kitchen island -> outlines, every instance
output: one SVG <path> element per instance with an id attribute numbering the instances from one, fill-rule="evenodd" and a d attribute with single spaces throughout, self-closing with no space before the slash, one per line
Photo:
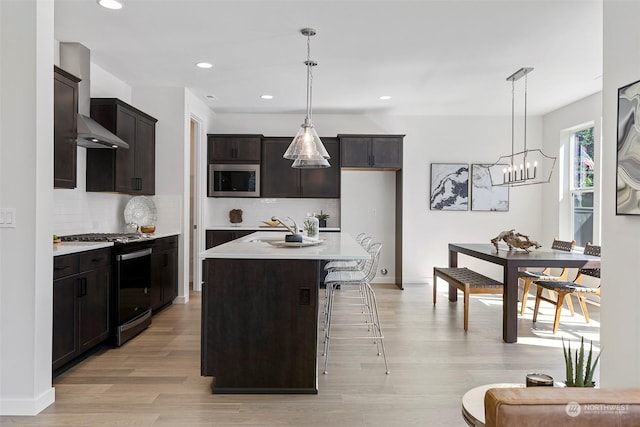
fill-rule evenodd
<path id="1" fill-rule="evenodd" d="M 317 363 L 319 291 L 322 260 L 368 259 L 370 255 L 347 233 L 320 233 L 321 244 L 304 247 L 275 247 L 268 240 L 283 242 L 285 233 L 258 232 L 206 250 L 200 255 L 203 259 L 202 337 L 201 375 L 214 377 L 212 388 L 213 393 L 317 393 Z"/>

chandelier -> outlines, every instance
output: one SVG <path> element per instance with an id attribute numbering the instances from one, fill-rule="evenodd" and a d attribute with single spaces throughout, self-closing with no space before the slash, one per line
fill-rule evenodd
<path id="1" fill-rule="evenodd" d="M 550 182 L 551 177 L 556 161 L 556 157 L 552 157 L 545 154 L 539 149 L 527 149 L 527 76 L 534 68 L 524 66 L 505 79 L 512 83 L 511 130 L 511 154 L 502 156 L 493 164 L 489 166 L 490 175 L 492 186 L 519 186 L 546 183 Z M 515 152 L 515 82 L 524 76 L 524 113 L 523 150 Z"/>
<path id="2" fill-rule="evenodd" d="M 313 78 L 312 71 L 312 67 L 316 66 L 317 62 L 311 60 L 310 55 L 310 37 L 315 35 L 316 31 L 311 28 L 305 28 L 301 30 L 301 34 L 307 37 L 307 60 L 304 62 L 307 69 L 307 92 L 306 115 L 303 123 L 283 156 L 284 158 L 294 160 L 292 168 L 323 168 L 330 167 L 328 160 L 330 157 L 315 129 L 311 121 L 312 85 Z"/>

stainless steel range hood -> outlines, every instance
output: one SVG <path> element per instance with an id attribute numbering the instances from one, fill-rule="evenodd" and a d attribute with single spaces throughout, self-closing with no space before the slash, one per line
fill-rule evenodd
<path id="1" fill-rule="evenodd" d="M 109 131 L 90 117 L 90 50 L 80 43 L 76 43 L 60 42 L 60 67 L 66 71 L 80 78 L 78 93 L 78 109 L 79 111 L 77 123 L 77 145 L 90 148 L 111 148 L 128 149 L 129 145 L 119 137 Z"/>

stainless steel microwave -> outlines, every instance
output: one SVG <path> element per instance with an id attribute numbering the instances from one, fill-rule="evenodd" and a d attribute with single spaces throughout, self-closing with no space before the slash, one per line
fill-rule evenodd
<path id="1" fill-rule="evenodd" d="M 256 164 L 210 164 L 208 174 L 208 197 L 260 197 L 260 165 Z"/>

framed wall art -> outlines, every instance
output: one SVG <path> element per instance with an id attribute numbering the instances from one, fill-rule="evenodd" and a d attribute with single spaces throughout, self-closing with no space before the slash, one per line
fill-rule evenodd
<path id="1" fill-rule="evenodd" d="M 509 211 L 509 186 L 492 186 L 490 171 L 491 164 L 471 164 L 471 210 L 476 211 Z"/>
<path id="2" fill-rule="evenodd" d="M 637 159 L 640 155 L 640 123 L 636 123 L 640 109 L 640 80 L 618 89 L 617 134 L 617 167 L 616 178 L 617 182 L 616 203 L 616 215 L 640 215 L 640 164 Z"/>
<path id="3" fill-rule="evenodd" d="M 430 210 L 441 210 L 464 211 L 468 210 L 468 194 L 469 172 L 469 165 L 465 163 L 431 163 L 431 179 Z"/>

